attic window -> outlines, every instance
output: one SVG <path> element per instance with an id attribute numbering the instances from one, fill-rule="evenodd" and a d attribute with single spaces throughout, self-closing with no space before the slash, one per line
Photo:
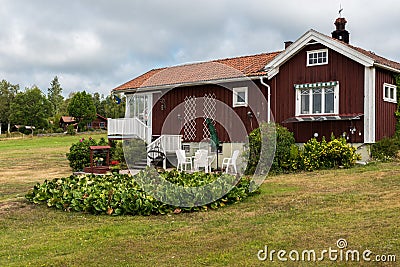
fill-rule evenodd
<path id="1" fill-rule="evenodd" d="M 247 106 L 248 104 L 248 87 L 240 87 L 238 88 L 233 88 L 233 107 L 238 107 Z"/>
<path id="2" fill-rule="evenodd" d="M 307 66 L 314 66 L 328 64 L 328 49 L 322 49 L 320 50 L 307 51 Z"/>
<path id="3" fill-rule="evenodd" d="M 393 103 L 397 103 L 397 94 L 396 89 L 397 89 L 395 85 L 384 83 L 383 90 L 383 97 L 384 101 L 385 101 Z"/>

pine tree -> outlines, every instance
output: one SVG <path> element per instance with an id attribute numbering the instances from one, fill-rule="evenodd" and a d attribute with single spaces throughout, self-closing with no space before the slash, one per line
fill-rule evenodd
<path id="1" fill-rule="evenodd" d="M 51 105 L 51 116 L 54 116 L 60 113 L 62 105 L 63 105 L 64 98 L 61 94 L 63 89 L 62 88 L 60 84 L 57 76 L 55 76 L 53 80 L 52 80 L 50 84 L 51 86 L 48 90 L 48 100 L 50 101 Z"/>

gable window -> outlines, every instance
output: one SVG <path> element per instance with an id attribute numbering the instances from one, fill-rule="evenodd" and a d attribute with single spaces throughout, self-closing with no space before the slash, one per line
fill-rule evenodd
<path id="1" fill-rule="evenodd" d="M 323 50 L 318 50 L 308 51 L 307 54 L 307 66 L 312 66 L 328 64 L 328 49 L 321 49 Z"/>
<path id="2" fill-rule="evenodd" d="M 237 107 L 246 106 L 248 105 L 248 87 L 240 87 L 238 88 L 233 88 L 233 107 Z"/>
<path id="3" fill-rule="evenodd" d="M 324 82 L 326 83 L 302 84 L 295 85 L 296 93 L 296 116 L 307 115 L 334 114 L 338 114 L 339 106 L 339 96 L 338 98 L 339 90 L 339 82 Z"/>
<path id="4" fill-rule="evenodd" d="M 395 103 L 397 103 L 397 89 L 396 85 L 389 84 L 385 83 L 383 87 L 383 97 L 384 101 Z"/>

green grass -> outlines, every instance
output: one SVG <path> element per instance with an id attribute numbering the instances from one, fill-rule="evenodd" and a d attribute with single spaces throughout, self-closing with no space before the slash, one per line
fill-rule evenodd
<path id="1" fill-rule="evenodd" d="M 358 167 L 348 170 L 338 170 L 275 176 L 269 177 L 261 187 L 261 193 L 240 203 L 214 211 L 185 214 L 143 217 L 139 216 L 114 217 L 110 216 L 97 216 L 79 213 L 68 213 L 30 204 L 22 198 L 26 188 L 43 179 L 33 169 L 26 178 L 29 182 L 16 178 L 0 179 L 0 266 L 275 266 L 310 266 L 310 262 L 280 262 L 275 258 L 275 262 L 259 262 L 256 253 L 266 245 L 271 249 L 298 250 L 314 249 L 318 252 L 324 249 L 336 249 L 336 242 L 340 237 L 347 240 L 349 249 L 370 250 L 378 254 L 394 254 L 400 257 L 400 163 L 386 163 Z M 49 141 L 53 155 L 61 155 L 78 137 L 63 140 L 41 139 L 32 140 L 30 153 L 36 153 L 34 147 L 41 149 Z M 325 261 L 314 266 L 374 266 L 378 263 L 351 263 Z M 27 147 L 1 143 L 15 141 L 1 141 L 0 146 L 9 148 L 7 153 L 17 155 Z M 64 158 L 54 156 L 54 163 L 67 164 Z M 393 262 L 378 266 L 396 266 Z M 36 146 L 35 142 L 43 143 Z"/>
<path id="2" fill-rule="evenodd" d="M 87 138 L 91 136 L 97 140 L 103 137 L 107 138 L 105 133 L 100 133 L 95 133 L 72 136 L 67 135 L 54 137 L 25 137 L 22 139 L 0 139 L 0 202 L 22 195 L 31 187 L 33 183 L 56 177 L 61 177 L 72 174 L 66 155 L 70 146 L 74 143 L 79 141 L 82 137 Z"/>

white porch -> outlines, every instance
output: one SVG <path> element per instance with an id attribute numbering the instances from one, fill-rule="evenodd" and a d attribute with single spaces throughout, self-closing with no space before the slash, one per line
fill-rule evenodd
<path id="1" fill-rule="evenodd" d="M 144 140 L 147 144 L 151 144 L 152 135 L 151 128 L 145 124 L 137 118 L 126 118 L 112 119 L 108 118 L 107 124 L 108 134 L 108 139 L 127 139 L 138 138 Z"/>
<path id="2" fill-rule="evenodd" d="M 108 139 L 120 140 L 124 140 L 136 138 L 140 139 L 145 141 L 147 145 L 147 152 L 156 150 L 163 154 L 165 158 L 163 161 L 163 166 L 166 170 L 167 160 L 166 154 L 170 154 L 175 153 L 175 151 L 182 148 L 182 135 L 163 135 L 159 136 L 156 140 L 152 141 L 152 128 L 144 123 L 138 118 L 130 118 L 108 119 Z M 147 157 L 147 165 L 150 166 L 151 160 Z"/>

